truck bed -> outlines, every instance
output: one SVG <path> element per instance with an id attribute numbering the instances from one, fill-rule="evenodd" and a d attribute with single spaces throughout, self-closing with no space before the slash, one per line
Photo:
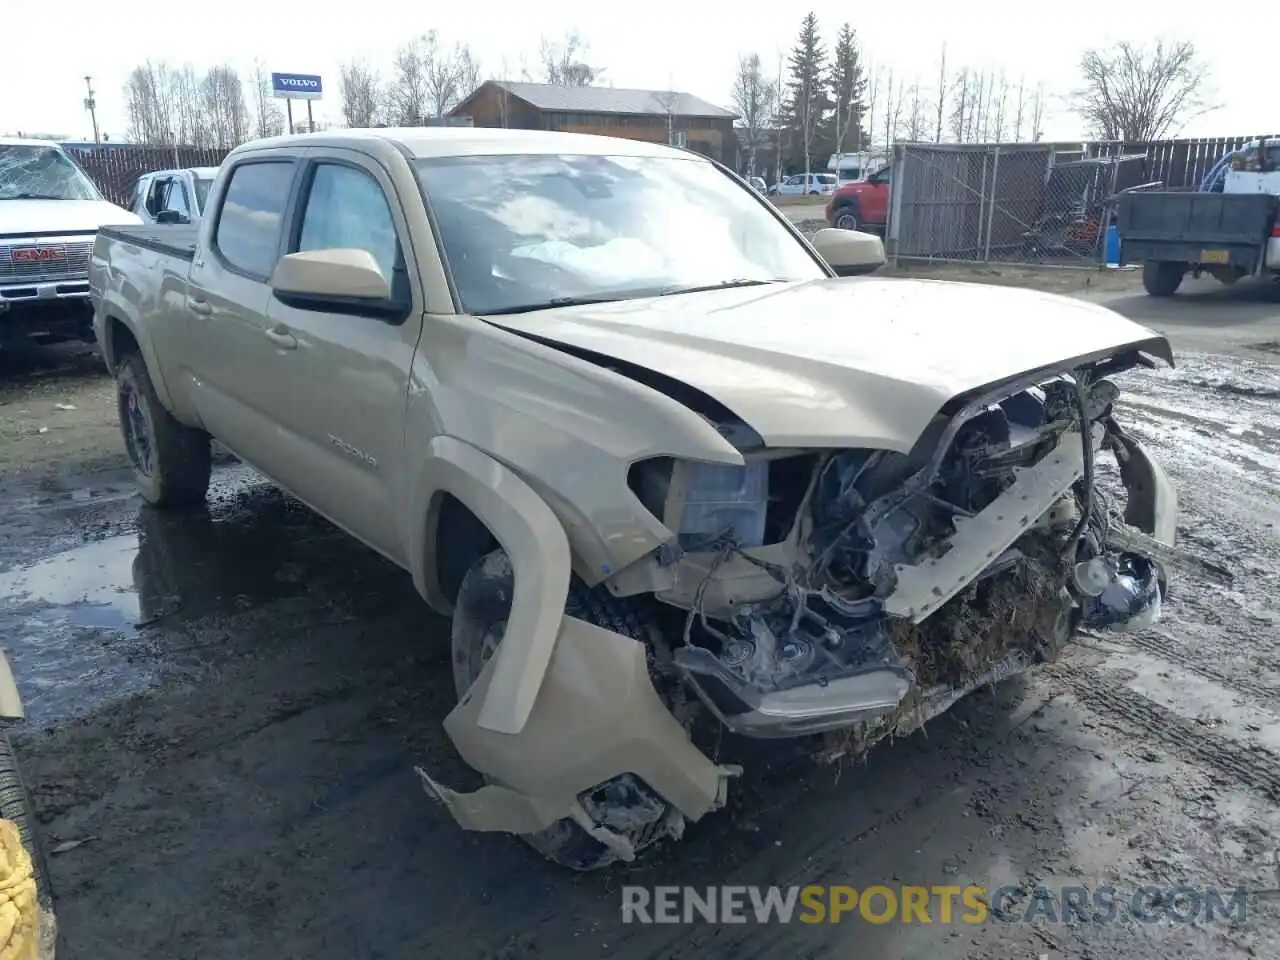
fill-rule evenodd
<path id="1" fill-rule="evenodd" d="M 1280 198 L 1266 194 L 1235 194 L 1169 190 L 1150 190 L 1123 194 L 1119 201 L 1117 229 L 1121 242 L 1121 263 L 1132 263 L 1152 260 L 1202 264 L 1239 266 L 1253 273 L 1259 264 L 1274 222 Z"/>
<path id="2" fill-rule="evenodd" d="M 151 225 L 126 225 L 101 227 L 98 235 L 107 236 L 161 253 L 190 261 L 194 258 L 198 229 L 196 225 L 178 224 L 155 224 Z"/>

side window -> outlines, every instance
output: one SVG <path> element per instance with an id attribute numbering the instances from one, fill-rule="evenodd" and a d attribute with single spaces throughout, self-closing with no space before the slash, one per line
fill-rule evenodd
<path id="1" fill-rule="evenodd" d="M 351 248 L 365 249 L 373 255 L 387 280 L 392 282 L 399 251 L 393 218 L 382 187 L 370 174 L 352 167 L 322 162 L 316 166 L 304 210 L 297 247 L 298 251 Z"/>
<path id="2" fill-rule="evenodd" d="M 169 180 L 169 184 L 162 209 L 173 210 L 189 221 L 191 212 L 186 187 L 180 178 L 175 177 Z"/>
<path id="3" fill-rule="evenodd" d="M 163 196 L 168 184 L 168 179 L 160 176 L 150 179 L 145 204 L 147 212 L 153 217 L 162 209 Z"/>
<path id="4" fill-rule="evenodd" d="M 248 274 L 266 279 L 273 270 L 277 261 L 283 214 L 288 199 L 294 168 L 293 161 L 253 161 L 238 165 L 232 173 L 220 210 L 213 243 L 220 255 L 229 265 Z"/>

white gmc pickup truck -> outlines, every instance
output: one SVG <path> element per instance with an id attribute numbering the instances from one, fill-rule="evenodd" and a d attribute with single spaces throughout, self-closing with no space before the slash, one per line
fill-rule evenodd
<path id="1" fill-rule="evenodd" d="M 92 312 L 89 301 L 88 269 L 90 253 L 97 230 L 105 224 L 140 224 L 138 217 L 105 200 L 89 177 L 56 142 L 0 138 L 0 346 L 27 339 L 86 339 L 92 336 Z"/>
<path id="2" fill-rule="evenodd" d="M 1057 655 L 1077 629 L 1143 625 L 1158 617 L 1165 578 L 1157 557 L 1173 543 L 1178 505 L 1168 477 L 1116 420 L 1114 375 L 1172 357 L 1167 339 L 1095 304 L 1023 290 L 865 276 L 884 260 L 878 237 L 830 228 L 808 240 L 744 180 L 696 153 L 623 139 L 533 131 L 425 128 L 346 131 L 262 140 L 235 149 L 219 170 L 201 226 L 107 228 L 98 235 L 90 276 L 98 336 L 117 381 L 122 432 L 143 496 L 158 507 L 203 501 L 210 479 L 210 436 L 409 573 L 427 603 L 452 618 L 452 671 L 459 702 L 443 723 L 460 754 L 488 783 L 464 793 L 419 770 L 425 787 L 464 828 L 515 833 L 549 858 L 578 870 L 628 858 L 723 805 L 738 768 L 718 761 L 717 736 L 800 739 L 822 759 L 853 755 L 918 726 L 968 692 Z M 1094 460 L 1114 454 L 1129 497 L 1107 496 Z"/>

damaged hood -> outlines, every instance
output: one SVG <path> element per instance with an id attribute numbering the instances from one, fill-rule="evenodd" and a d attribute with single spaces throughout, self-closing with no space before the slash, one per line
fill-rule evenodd
<path id="1" fill-rule="evenodd" d="M 859 446 L 907 452 L 946 402 L 959 395 L 1034 371 L 1050 371 L 1136 347 L 1173 363 L 1167 339 L 1103 307 L 1060 296 L 1022 289 L 938 281 L 855 278 L 820 280 L 650 298 L 487 318 L 489 323 L 542 341 L 590 352 L 647 369 L 690 385 L 725 405 L 773 447 Z"/>

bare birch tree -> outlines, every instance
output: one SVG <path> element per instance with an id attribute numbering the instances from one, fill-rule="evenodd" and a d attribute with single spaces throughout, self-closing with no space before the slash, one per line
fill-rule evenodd
<path id="1" fill-rule="evenodd" d="M 947 71 L 946 46 L 944 42 L 941 50 L 937 88 L 936 114 L 934 132 L 934 142 L 941 142 L 943 134 L 944 116 L 945 108 L 949 92 L 949 81 Z"/>
<path id="2" fill-rule="evenodd" d="M 254 69 L 251 94 L 253 101 L 254 125 L 257 137 L 262 138 L 281 135 L 285 127 L 285 118 L 277 100 L 273 94 L 269 72 L 261 61 L 256 61 Z"/>
<path id="3" fill-rule="evenodd" d="M 995 143 L 1003 142 L 1007 131 L 1009 86 L 1005 74 L 1000 72 L 998 79 L 994 79 L 992 96 L 990 102 L 991 124 L 990 137 Z"/>
<path id="4" fill-rule="evenodd" d="M 540 53 L 543 81 L 551 84 L 580 87 L 591 86 L 601 79 L 604 69 L 588 63 L 589 46 L 577 31 L 569 31 L 561 41 L 553 41 L 543 38 L 540 45 Z"/>
<path id="5" fill-rule="evenodd" d="M 757 155 L 760 148 L 764 143 L 775 116 L 779 91 L 772 80 L 764 75 L 759 55 L 755 52 L 739 57 L 738 71 L 733 90 L 733 103 L 738 114 L 747 153 L 747 172 L 749 176 L 755 175 Z"/>
<path id="6" fill-rule="evenodd" d="M 1033 142 L 1040 142 L 1043 136 L 1043 123 L 1046 97 L 1045 85 L 1042 80 L 1037 86 L 1031 104 L 1031 138 Z"/>
<path id="7" fill-rule="evenodd" d="M 1020 77 L 1016 97 L 1016 103 L 1013 116 L 1013 142 L 1021 142 L 1025 119 L 1026 102 L 1025 77 Z"/>
<path id="8" fill-rule="evenodd" d="M 429 112 L 429 99 L 426 60 L 428 48 L 428 35 L 423 35 L 407 42 L 398 49 L 393 60 L 392 82 L 388 88 L 385 107 L 390 122 L 397 126 L 421 126 Z"/>
<path id="9" fill-rule="evenodd" d="M 952 112 L 949 119 L 952 135 L 958 143 L 966 142 L 969 125 L 968 111 L 970 99 L 970 72 L 966 67 L 961 67 L 957 74 L 953 86 Z"/>
<path id="10" fill-rule="evenodd" d="M 175 142 L 176 132 L 173 120 L 172 85 L 168 67 L 163 63 L 148 61 L 131 70 L 126 82 L 124 92 L 125 97 L 129 139 L 137 143 L 156 144 L 171 144 Z"/>
<path id="11" fill-rule="evenodd" d="M 914 142 L 924 141 L 929 119 L 927 115 L 928 105 L 923 99 L 918 77 L 906 93 L 906 104 L 907 114 L 905 124 L 905 137 L 907 141 Z"/>
<path id="12" fill-rule="evenodd" d="M 250 119 L 242 79 L 234 67 L 225 64 L 211 67 L 200 81 L 199 92 L 203 124 L 207 133 L 207 146 L 223 149 L 231 149 L 250 138 Z"/>
<path id="13" fill-rule="evenodd" d="M 1094 135 L 1103 139 L 1144 143 L 1170 137 L 1189 120 L 1209 110 L 1205 97 L 1209 71 L 1191 41 L 1169 42 L 1158 40 L 1148 47 L 1121 41 L 1107 50 L 1089 49 L 1081 57 L 1082 86 L 1072 96 L 1075 109 L 1087 123 Z"/>
<path id="14" fill-rule="evenodd" d="M 347 126 L 353 128 L 368 128 L 376 124 L 380 97 L 378 79 L 370 66 L 361 58 L 341 65 L 339 88 L 343 119 Z"/>

